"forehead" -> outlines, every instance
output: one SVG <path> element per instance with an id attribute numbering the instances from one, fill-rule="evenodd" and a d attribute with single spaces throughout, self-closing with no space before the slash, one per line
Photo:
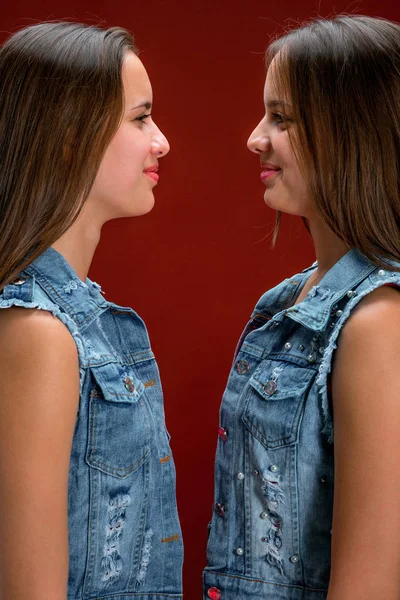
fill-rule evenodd
<path id="1" fill-rule="evenodd" d="M 287 102 L 289 101 L 288 94 L 283 88 L 281 65 L 281 61 L 279 61 L 279 54 L 273 58 L 271 62 L 267 72 L 264 89 L 264 96 L 265 102 L 273 100 L 281 100 Z"/>
<path id="2" fill-rule="evenodd" d="M 152 101 L 152 90 L 149 78 L 143 64 L 137 56 L 133 52 L 129 51 L 125 55 L 122 67 L 122 79 L 125 99 L 127 103 L 137 103 L 143 101 Z"/>

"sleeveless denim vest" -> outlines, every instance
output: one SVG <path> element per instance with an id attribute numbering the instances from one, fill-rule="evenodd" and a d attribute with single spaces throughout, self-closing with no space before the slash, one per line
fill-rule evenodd
<path id="1" fill-rule="evenodd" d="M 62 255 L 52 248 L 48 249 L 0 293 L 0 308 L 19 306 L 49 311 L 66 325 L 74 339 L 78 350 L 80 375 L 80 398 L 73 439 L 70 463 L 68 500 L 69 558 L 68 600 L 111 599 L 159 600 L 181 598 L 181 572 L 183 553 L 181 531 L 176 507 L 175 470 L 165 423 L 162 392 L 158 370 L 144 323 L 131 308 L 122 307 L 105 300 L 99 285 L 87 278 L 83 282 Z"/>
<path id="2" fill-rule="evenodd" d="M 210 525 L 207 552 L 207 566 L 204 572 L 204 600 L 322 600 L 326 598 L 329 582 L 334 475 L 333 452 L 333 428 L 328 377 L 339 334 L 351 312 L 363 297 L 382 285 L 400 286 L 400 273 L 376 268 L 354 248 L 341 258 L 300 304 L 292 305 L 304 284 L 316 268 L 316 264 L 272 289 L 261 297 L 241 337 L 221 405 L 219 434 L 216 459 L 214 511 Z"/>

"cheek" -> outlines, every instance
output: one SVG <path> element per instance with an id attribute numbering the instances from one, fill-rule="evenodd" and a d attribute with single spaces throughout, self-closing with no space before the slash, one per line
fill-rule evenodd
<path id="1" fill-rule="evenodd" d="M 121 128 L 111 142 L 106 152 L 104 163 L 109 166 L 112 171 L 119 171 L 120 176 L 124 172 L 137 173 L 143 170 L 144 163 L 150 152 L 150 142 L 146 135 L 140 131 L 136 130 L 131 131 L 127 128 Z"/>

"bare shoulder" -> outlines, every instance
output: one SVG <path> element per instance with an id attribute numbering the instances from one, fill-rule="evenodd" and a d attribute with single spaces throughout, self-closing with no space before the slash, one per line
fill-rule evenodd
<path id="1" fill-rule="evenodd" d="M 57 318 L 48 311 L 18 307 L 11 307 L 7 309 L 0 310 L 0 355 L 2 359 L 12 361 L 15 357 L 28 359 L 32 357 L 27 353 L 34 351 L 35 360 L 46 356 L 51 357 L 56 352 L 60 352 L 72 358 L 77 355 L 77 349 L 71 334 L 65 325 Z"/>
<path id="2" fill-rule="evenodd" d="M 375 290 L 362 299 L 353 311 L 345 325 L 341 334 L 340 345 L 345 345 L 365 353 L 371 352 L 375 354 L 384 347 L 386 356 L 397 348 L 400 352 L 400 290 L 385 286 Z"/>
<path id="3" fill-rule="evenodd" d="M 76 392 L 79 381 L 79 365 L 77 348 L 71 334 L 66 326 L 57 318 L 47 311 L 17 307 L 13 307 L 6 309 L 0 310 L 0 378 L 3 390 L 3 397 L 18 398 L 45 398 L 46 389 L 54 395 L 55 390 L 72 398 L 75 405 L 77 396 Z"/>

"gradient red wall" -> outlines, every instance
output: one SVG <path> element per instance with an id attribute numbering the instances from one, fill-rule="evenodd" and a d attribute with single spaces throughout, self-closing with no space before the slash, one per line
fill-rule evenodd
<path id="1" fill-rule="evenodd" d="M 107 299 L 134 307 L 146 321 L 163 379 L 168 427 L 171 435 L 178 476 L 178 500 L 185 541 L 184 596 L 189 600 L 201 599 L 201 572 L 205 562 L 206 530 L 211 516 L 213 496 L 213 469 L 219 405 L 237 339 L 256 301 L 265 290 L 313 261 L 313 249 L 300 220 L 285 218 L 276 248 L 272 252 L 268 239 L 275 217 L 263 203 L 263 187 L 259 179 L 259 162 L 246 148 L 247 137 L 263 113 L 262 91 L 264 79 L 263 52 L 270 35 L 284 26 L 319 14 L 323 16 L 344 11 L 385 17 L 400 21 L 400 4 L 395 0 L 369 0 L 354 2 L 339 0 L 291 0 L 271 2 L 259 0 L 189 0 L 105 1 L 83 0 L 77 1 L 21 0 L 2 6 L 2 39 L 17 28 L 43 19 L 70 18 L 91 23 L 105 22 L 109 26 L 120 25 L 133 31 L 152 82 L 155 102 L 153 116 L 169 139 L 172 151 L 161 163 L 159 186 L 156 190 L 156 206 L 150 215 L 136 219 L 116 220 L 105 225 L 89 276 L 102 285 Z"/>

